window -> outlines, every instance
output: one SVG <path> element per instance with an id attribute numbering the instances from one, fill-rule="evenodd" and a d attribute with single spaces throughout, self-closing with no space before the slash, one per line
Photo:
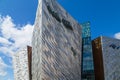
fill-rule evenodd
<path id="1" fill-rule="evenodd" d="M 47 5 L 47 8 L 49 12 L 57 21 L 61 22 L 61 20 L 57 12 L 53 11 L 50 7 L 51 6 Z"/>
<path id="2" fill-rule="evenodd" d="M 119 45 L 117 48 L 118 50 L 120 47 Z"/>
<path id="3" fill-rule="evenodd" d="M 115 44 L 112 44 L 108 46 L 111 47 L 114 49 L 119 49 L 120 47 L 120 46 L 116 46 Z"/>
<path id="4" fill-rule="evenodd" d="M 49 5 L 47 5 L 47 8 L 50 13 L 52 13 L 53 12 Z"/>
<path id="5" fill-rule="evenodd" d="M 61 20 L 57 12 L 52 12 L 52 16 L 58 21 L 61 22 Z"/>
<path id="6" fill-rule="evenodd" d="M 72 26 L 71 26 L 70 22 L 64 19 L 62 19 L 62 22 L 64 26 L 68 29 L 73 30 Z"/>
<path id="7" fill-rule="evenodd" d="M 111 47 L 114 49 L 116 48 L 116 45 L 115 44 L 112 44 L 108 46 Z"/>
<path id="8" fill-rule="evenodd" d="M 77 53 L 76 52 L 73 47 L 71 47 L 71 51 L 72 51 L 74 56 L 76 56 Z"/>

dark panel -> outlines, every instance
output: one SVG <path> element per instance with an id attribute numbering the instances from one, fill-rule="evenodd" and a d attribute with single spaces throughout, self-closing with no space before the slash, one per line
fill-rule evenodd
<path id="1" fill-rule="evenodd" d="M 29 79 L 32 80 L 32 77 L 31 72 L 32 72 L 31 68 L 32 56 L 32 47 L 28 46 L 27 45 L 28 56 L 28 60 L 29 72 Z"/>
<path id="2" fill-rule="evenodd" d="M 51 8 L 47 3 L 47 8 L 50 13 L 57 21 L 61 22 L 61 20 L 57 12 L 52 10 Z"/>
<path id="3" fill-rule="evenodd" d="M 77 54 L 74 48 L 72 47 L 71 46 L 71 51 L 72 51 L 74 56 L 78 55 Z"/>
<path id="4" fill-rule="evenodd" d="M 72 26 L 70 22 L 64 19 L 62 19 L 62 22 L 64 26 L 68 29 L 73 30 Z"/>
<path id="5" fill-rule="evenodd" d="M 101 38 L 98 38 L 92 41 L 93 55 L 94 62 L 95 76 L 95 80 L 104 80 L 104 71 L 103 62 L 102 49 L 101 42 Z"/>

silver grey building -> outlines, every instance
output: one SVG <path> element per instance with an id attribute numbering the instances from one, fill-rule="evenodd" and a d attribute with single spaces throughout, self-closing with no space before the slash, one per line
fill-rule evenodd
<path id="1" fill-rule="evenodd" d="M 33 49 L 29 46 L 26 47 L 20 50 L 15 54 L 14 54 L 13 58 L 13 62 L 14 76 L 14 80 L 31 80 L 31 51 L 32 53 L 31 49 Z"/>
<path id="2" fill-rule="evenodd" d="M 95 71 L 95 80 L 120 80 L 120 40 L 112 38 L 105 37 L 101 36 L 102 37 L 97 38 L 92 41 L 93 47 L 93 52 Z"/>
<path id="3" fill-rule="evenodd" d="M 56 1 L 57 0 L 39 0 L 38 6 L 35 23 L 32 40 L 32 80 L 81 80 L 81 56 L 82 36 L 81 26 L 64 10 Z"/>

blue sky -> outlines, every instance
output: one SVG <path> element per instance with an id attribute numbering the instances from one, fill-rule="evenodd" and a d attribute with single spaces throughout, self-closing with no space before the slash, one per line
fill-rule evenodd
<path id="1" fill-rule="evenodd" d="M 0 80 L 13 80 L 12 58 L 12 56 L 17 49 L 20 48 L 21 48 L 27 44 L 29 44 L 30 40 L 29 42 L 31 36 L 30 35 L 33 29 L 34 22 L 36 13 L 37 5 L 38 1 L 36 0 L 0 0 Z M 120 0 L 57 0 L 79 23 L 87 22 L 85 21 L 90 21 L 91 23 L 91 27 L 92 39 L 93 39 L 101 35 L 118 38 L 120 39 L 120 4 Z M 26 35 L 23 34 L 25 33 Z"/>

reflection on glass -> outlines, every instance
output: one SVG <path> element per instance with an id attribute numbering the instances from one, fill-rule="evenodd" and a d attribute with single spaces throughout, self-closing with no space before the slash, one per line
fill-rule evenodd
<path id="1" fill-rule="evenodd" d="M 83 23 L 82 26 L 82 80 L 94 80 L 94 68 L 93 61 L 92 46 L 91 41 L 90 26 L 90 22 L 85 22 L 87 23 Z"/>

